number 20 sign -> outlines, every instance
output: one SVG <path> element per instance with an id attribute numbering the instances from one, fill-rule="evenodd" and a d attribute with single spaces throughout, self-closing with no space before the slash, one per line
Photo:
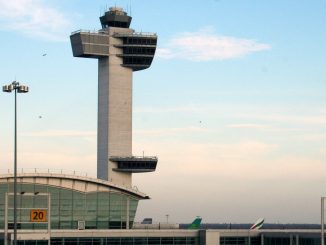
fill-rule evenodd
<path id="1" fill-rule="evenodd" d="M 39 210 L 31 210 L 30 214 L 30 218 L 31 222 L 47 222 L 47 211 L 45 210 L 41 210 L 37 209 Z"/>

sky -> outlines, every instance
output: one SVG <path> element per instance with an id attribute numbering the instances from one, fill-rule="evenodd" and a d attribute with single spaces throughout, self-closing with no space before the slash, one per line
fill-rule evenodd
<path id="1" fill-rule="evenodd" d="M 326 196 L 326 75 L 325 63 L 326 47 L 326 0 L 301 1 L 283 0 L 189 0 L 185 1 L 155 0 L 82 1 L 78 0 L 0 0 L 0 48 L 1 86 L 16 80 L 30 88 L 29 94 L 18 94 L 18 170 L 30 171 L 34 168 L 70 171 L 96 177 L 97 83 L 97 60 L 73 58 L 69 37 L 71 32 L 82 29 L 100 30 L 99 16 L 110 6 L 121 6 L 133 16 L 131 27 L 137 31 L 158 33 L 158 45 L 154 61 L 149 69 L 133 73 L 133 155 L 157 155 L 159 160 L 156 172 L 133 175 L 133 185 L 150 196 L 152 200 L 140 201 L 135 220 L 151 217 L 157 222 L 166 220 L 168 214 L 170 222 L 190 223 L 195 216 L 201 216 L 204 223 L 230 223 L 253 222 L 263 216 L 268 223 L 320 223 L 320 196 Z M 0 172 L 13 171 L 13 120 L 14 96 L 3 92 L 0 96 Z"/>

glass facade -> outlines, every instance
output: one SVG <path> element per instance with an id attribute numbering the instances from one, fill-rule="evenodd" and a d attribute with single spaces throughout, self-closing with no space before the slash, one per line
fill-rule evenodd
<path id="1" fill-rule="evenodd" d="M 31 218 L 30 213 L 32 209 L 47 209 L 48 205 L 48 196 L 36 195 L 39 193 L 50 193 L 51 197 L 51 205 L 50 209 L 51 217 L 51 229 L 78 229 L 78 221 L 85 222 L 85 229 L 125 229 L 129 214 L 129 225 L 132 226 L 134 219 L 139 199 L 125 193 L 116 190 L 101 192 L 92 192 L 86 193 L 64 188 L 39 184 L 22 183 L 18 183 L 18 194 L 17 205 L 18 211 L 17 215 L 18 225 L 18 229 L 47 229 L 47 223 L 29 223 Z M 5 193 L 13 193 L 13 183 L 0 183 L 0 229 L 4 229 L 5 213 Z M 8 195 L 8 227 L 11 228 L 13 220 L 13 195 Z M 30 196 L 27 193 L 37 193 Z"/>
<path id="2" fill-rule="evenodd" d="M 299 244 L 302 245 L 320 245 L 321 243 L 321 239 L 316 237 L 317 238 L 311 238 L 301 237 L 303 238 L 299 238 Z"/>
<path id="3" fill-rule="evenodd" d="M 89 237 L 77 238 L 71 238 L 68 237 L 64 238 L 51 238 L 51 245 L 94 245 L 199 245 L 199 241 L 197 237 L 116 237 L 112 238 L 112 237 L 108 238 L 104 237 L 96 238 Z M 43 240 L 35 241 L 18 241 L 17 244 L 20 245 L 45 245 L 49 243 Z M 0 240 L 0 245 L 3 245 L 3 241 Z"/>
<path id="4" fill-rule="evenodd" d="M 51 239 L 51 244 L 55 245 L 64 244 L 68 244 L 72 245 L 79 244 L 87 244 L 110 245 L 164 245 L 199 245 L 198 238 L 194 237 L 113 237 L 115 238 L 109 237 L 111 238 L 59 238 Z"/>
<path id="5" fill-rule="evenodd" d="M 290 237 L 265 237 L 264 240 L 264 245 L 266 244 L 267 245 L 290 245 Z"/>
<path id="6" fill-rule="evenodd" d="M 163 244 L 168 245 L 197 245 L 201 244 L 198 237 L 181 237 L 175 236 L 177 237 L 78 237 L 80 238 L 73 237 L 55 238 L 51 238 L 51 244 L 54 245 L 68 244 L 71 245 L 79 244 L 110 245 L 159 245 Z M 290 242 L 290 238 L 282 237 L 265 237 L 263 244 L 288 245 L 286 244 L 300 245 L 320 245 L 320 238 L 316 237 L 299 237 L 298 244 L 294 241 Z M 248 237 L 220 237 L 220 245 L 229 245 L 248 244 Z M 18 245 L 44 245 L 49 243 L 43 240 L 35 241 L 18 241 Z M 251 245 L 262 245 L 260 237 L 251 237 L 250 242 Z M 3 241 L 0 237 L 0 245 L 4 245 Z"/>
<path id="7" fill-rule="evenodd" d="M 250 244 L 249 241 L 249 237 L 221 237 L 220 240 L 220 245 L 250 245 L 260 245 L 261 243 L 261 237 L 250 237 Z"/>
<path id="8" fill-rule="evenodd" d="M 199 245 L 200 241 L 198 237 L 78 237 L 80 238 L 72 237 L 65 237 L 63 238 L 51 238 L 51 245 L 59 245 L 63 244 L 68 245 L 82 244 L 107 245 L 159 245 L 163 244 L 168 245 Z M 298 241 L 299 243 L 294 242 L 290 243 L 290 239 L 283 237 L 265 237 L 263 245 L 267 244 L 284 245 L 290 244 L 297 245 L 320 245 L 320 238 L 314 237 L 300 237 Z M 220 237 L 220 245 L 231 245 L 248 244 L 248 237 Z M 35 241 L 18 241 L 18 245 L 44 245 L 49 243 L 43 240 Z M 251 245 L 262 245 L 260 237 L 251 237 Z M 4 245 L 3 240 L 0 239 L 0 245 Z"/>
<path id="9" fill-rule="evenodd" d="M 289 235 L 288 237 L 279 237 L 275 236 L 271 237 L 264 237 L 263 245 L 320 245 L 321 243 L 320 237 L 313 237 L 315 235 L 311 235 L 312 237 L 305 237 L 308 235 L 304 235 L 306 236 L 301 238 L 299 234 L 298 241 L 294 235 L 293 236 Z M 232 237 L 220 237 L 220 245 L 260 245 L 262 244 L 261 237 L 251 237 L 250 242 L 251 240 L 250 244 L 248 241 L 248 237 L 238 237 L 234 236 Z"/>

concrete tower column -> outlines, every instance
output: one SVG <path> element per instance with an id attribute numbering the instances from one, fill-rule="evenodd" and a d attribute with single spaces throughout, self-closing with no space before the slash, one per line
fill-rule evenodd
<path id="1" fill-rule="evenodd" d="M 111 56 L 107 58 L 102 58 L 98 60 L 99 71 L 98 80 L 98 165 L 98 178 L 103 179 L 110 180 L 117 183 L 131 186 L 131 174 L 127 173 L 114 171 L 117 167 L 117 163 L 109 160 L 109 158 L 114 156 L 127 157 L 132 155 L 132 69 L 121 66 L 121 58 L 115 56 Z"/>

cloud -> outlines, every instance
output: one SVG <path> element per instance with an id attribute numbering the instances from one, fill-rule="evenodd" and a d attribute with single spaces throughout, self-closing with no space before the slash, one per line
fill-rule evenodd
<path id="1" fill-rule="evenodd" d="M 240 124 L 230 124 L 225 127 L 229 128 L 244 129 L 265 129 L 270 128 L 270 125 L 259 124 L 251 123 L 242 123 Z"/>
<path id="2" fill-rule="evenodd" d="M 200 114 L 219 115 L 219 118 L 226 118 L 228 119 L 245 121 L 246 123 L 231 123 L 226 126 L 228 128 L 240 128 L 265 129 L 271 131 L 275 130 L 279 132 L 279 128 L 272 126 L 276 124 L 291 124 L 291 131 L 296 131 L 297 129 L 293 128 L 293 125 L 326 125 L 326 114 L 323 108 L 314 108 L 312 109 L 303 107 L 298 109 L 297 107 L 285 106 L 282 107 L 276 106 L 269 107 L 260 105 L 226 104 L 186 104 L 182 105 L 161 107 L 136 107 L 134 111 L 136 113 L 156 114 L 181 113 L 190 115 L 195 113 Z M 246 122 L 252 121 L 249 123 Z"/>
<path id="3" fill-rule="evenodd" d="M 269 50 L 271 46 L 267 44 L 259 43 L 251 39 L 237 38 L 228 36 L 224 36 L 216 34 L 213 28 L 206 28 L 196 32 L 186 32 L 180 34 L 168 41 L 166 46 L 158 49 L 156 55 L 164 59 L 170 59 L 175 58 L 196 61 L 224 60 L 228 59 L 232 59 L 244 56 L 251 53 L 265 50 Z"/>
<path id="4" fill-rule="evenodd" d="M 257 140 L 245 140 L 240 142 L 228 143 L 194 143 L 185 140 L 181 141 L 170 138 L 169 142 L 153 141 L 148 141 L 141 139 L 135 139 L 135 143 L 134 152 L 140 152 L 145 149 L 149 156 L 157 153 L 159 161 L 157 172 L 161 179 L 170 178 L 175 175 L 181 177 L 174 182 L 186 182 L 181 176 L 186 176 L 191 179 L 196 178 L 204 180 L 210 178 L 215 180 L 219 178 L 232 180 L 239 184 L 245 181 L 258 182 L 264 180 L 272 182 L 277 181 L 292 181 L 297 182 L 301 180 L 310 181 L 319 179 L 322 180 L 325 176 L 326 166 L 322 157 L 325 155 L 326 149 L 320 149 L 320 154 L 312 156 L 289 153 L 284 154 L 279 152 L 285 147 L 280 143 L 276 144 Z M 170 169 L 173 165 L 173 170 Z"/>
<path id="5" fill-rule="evenodd" d="M 208 132 L 209 130 L 205 128 L 200 127 L 188 126 L 189 127 L 175 128 L 166 128 L 146 129 L 142 129 L 135 130 L 135 135 L 139 137 L 139 136 L 143 137 L 150 136 L 171 136 L 179 134 L 199 133 Z"/>
<path id="6" fill-rule="evenodd" d="M 63 130 L 49 130 L 47 131 L 27 132 L 21 134 L 21 136 L 26 137 L 30 137 L 37 138 L 39 137 L 52 139 L 55 138 L 66 138 L 70 139 L 75 138 L 80 138 L 87 141 L 91 143 L 95 143 L 96 141 L 96 135 L 97 137 L 96 131 L 83 131 Z"/>
<path id="7" fill-rule="evenodd" d="M 241 130 L 250 130 L 267 131 L 276 133 L 295 132 L 301 132 L 302 130 L 302 129 L 290 127 L 282 126 L 278 125 L 278 126 L 273 125 L 272 123 L 268 124 L 246 123 L 241 123 L 237 124 L 232 124 L 226 125 L 226 128 Z"/>
<path id="8" fill-rule="evenodd" d="M 56 41 L 61 41 L 66 40 L 66 33 L 64 33 L 70 25 L 70 21 L 61 13 L 56 9 L 47 5 L 45 1 L 41 0 L 0 0 L 0 28 L 2 29 L 18 31 L 24 33 L 25 35 L 32 36 L 40 37 L 44 39 Z"/>
<path id="9" fill-rule="evenodd" d="M 321 133 L 318 131 L 316 132 L 309 132 L 309 134 L 305 133 L 307 134 L 298 135 L 297 138 L 297 140 L 304 141 L 312 141 L 310 142 L 316 141 L 320 141 L 325 142 L 326 140 L 326 135 L 325 133 Z"/>
<path id="10" fill-rule="evenodd" d="M 305 115 L 297 113 L 295 114 L 286 114 L 285 110 L 280 112 L 270 112 L 267 114 L 262 112 L 260 113 L 240 113 L 234 116 L 240 119 L 248 119 L 253 120 L 251 119 L 266 121 L 272 122 L 287 123 L 293 125 L 325 125 L 326 121 L 326 115 L 320 114 L 307 114 Z"/>
<path id="11" fill-rule="evenodd" d="M 94 137 L 96 136 L 96 132 L 94 131 L 78 131 L 60 130 L 54 130 L 50 131 L 40 131 L 36 132 L 22 133 L 22 136 L 33 137 Z"/>
<path id="12" fill-rule="evenodd" d="M 185 105 L 169 107 L 160 107 L 162 108 L 150 106 L 140 107 L 135 107 L 134 112 L 137 113 L 153 113 L 157 114 L 166 113 L 172 113 L 176 112 L 176 113 L 180 112 L 184 113 L 184 112 L 188 113 L 199 112 L 203 112 L 203 110 L 207 111 L 207 108 L 203 108 L 203 106 L 202 105 L 192 104 L 189 104 Z"/>
<path id="13" fill-rule="evenodd" d="M 87 176 L 96 176 L 96 154 L 78 154 L 59 152 L 40 152 L 35 150 L 33 151 L 20 151 L 20 154 L 18 156 L 19 167 L 18 171 L 19 173 L 23 172 L 27 173 L 36 172 L 45 172 L 58 173 L 73 174 L 84 176 L 87 174 Z M 6 152 L 3 155 L 3 163 L 0 169 L 0 173 L 5 173 L 12 172 L 12 152 Z"/>

